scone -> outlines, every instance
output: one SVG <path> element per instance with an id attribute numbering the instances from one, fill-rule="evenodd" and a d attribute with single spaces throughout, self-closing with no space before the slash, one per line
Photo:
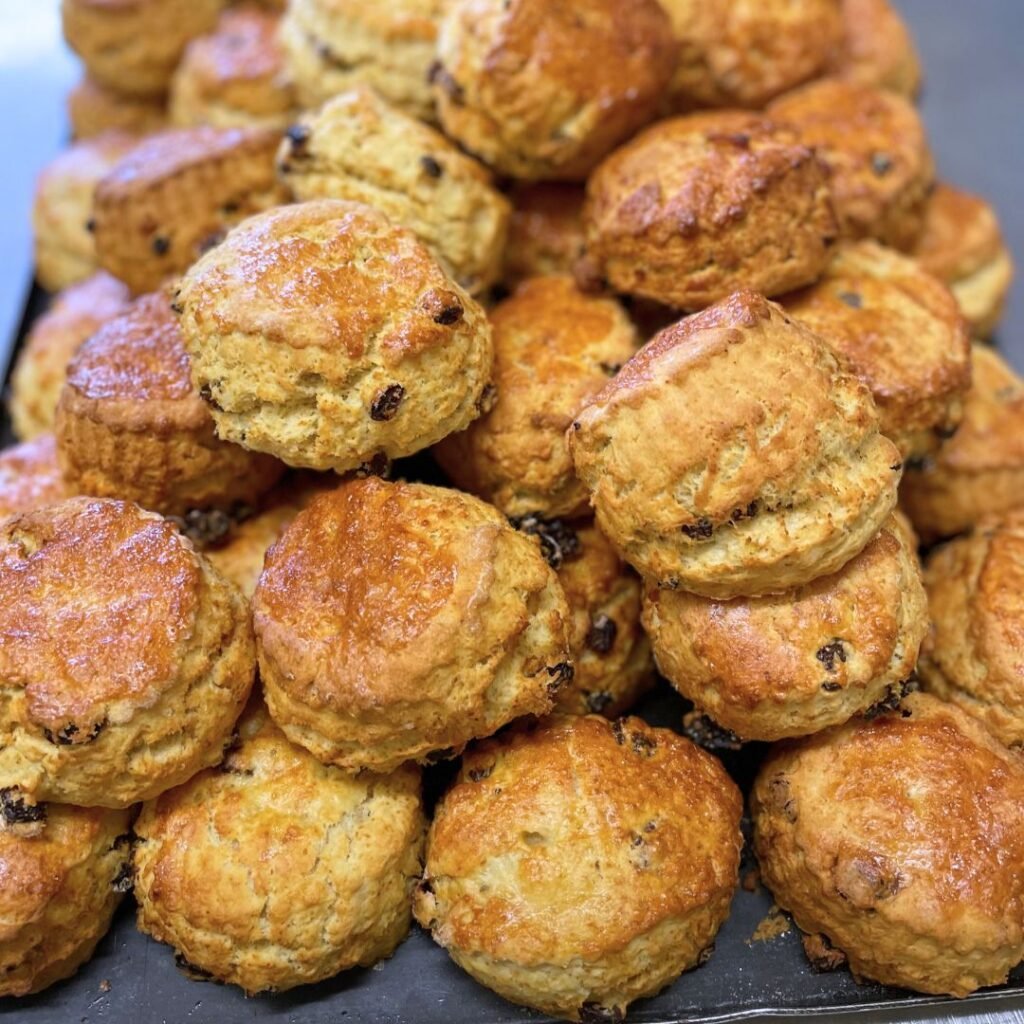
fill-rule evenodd
<path id="1" fill-rule="evenodd" d="M 493 364 L 491 332 L 482 308 L 447 275 L 416 236 L 365 205 L 337 200 L 322 200 L 279 208 L 249 219 L 187 272 L 175 299 L 196 386 L 210 407 L 220 438 L 270 453 L 294 466 L 343 472 L 375 461 L 409 455 L 464 427 L 480 414 Z"/>
<path id="2" fill-rule="evenodd" d="M 30 511 L 45 505 L 59 502 L 70 495 L 62 475 L 57 456 L 56 440 L 52 434 L 42 434 L 31 440 L 0 450 L 0 517 L 7 517 L 18 513 Z"/>
<path id="3" fill-rule="evenodd" d="M 856 977 L 927 993 L 965 996 L 979 988 L 1005 982 L 1009 971 L 1024 958 L 1024 759 L 1004 747 L 967 713 L 925 694 L 914 694 L 899 709 L 867 721 L 856 718 L 844 726 L 773 749 L 762 767 L 751 798 L 755 846 L 763 882 L 806 934 L 805 947 L 828 950 L 833 965 L 845 958 Z"/>
<path id="4" fill-rule="evenodd" d="M 1014 274 L 1013 259 L 1003 239 L 995 210 L 983 198 L 940 182 L 929 200 L 923 229 L 913 253 L 916 260 L 928 271 L 949 285 L 975 337 L 985 339 L 991 334 L 1000 320 Z"/>
<path id="5" fill-rule="evenodd" d="M 617 376 L 581 410 L 567 435 L 577 473 L 590 490 L 598 524 L 620 551 L 652 584 L 720 599 L 784 591 L 836 571 L 868 545 L 893 509 L 902 467 L 898 449 L 880 433 L 878 415 L 868 389 L 847 371 L 821 339 L 788 317 L 780 307 L 749 291 L 740 293 L 661 332 L 622 368 Z"/>
<path id="6" fill-rule="evenodd" d="M 982 520 L 971 535 L 950 542 L 932 553 L 924 570 L 932 628 L 924 646 L 919 671 L 927 689 L 980 719 L 996 737 L 1009 746 L 1024 746 L 1024 512 L 1018 509 L 1004 516 Z"/>
<path id="7" fill-rule="evenodd" d="M 570 645 L 575 674 L 558 691 L 554 710 L 571 714 L 600 713 L 612 719 L 626 713 L 653 682 L 654 665 L 650 644 L 641 626 L 641 581 L 619 557 L 610 542 L 592 522 L 578 522 L 560 527 L 571 540 L 556 569 L 570 609 Z"/>
<path id="8" fill-rule="evenodd" d="M 212 29 L 226 0 L 62 0 L 61 8 L 64 36 L 70 46 L 85 63 L 89 75 L 106 88 L 131 95 L 154 97 L 165 93 L 185 45 L 192 38 Z"/>
<path id="9" fill-rule="evenodd" d="M 77 350 L 102 324 L 125 310 L 131 298 L 129 291 L 122 283 L 103 271 L 58 293 L 48 310 L 33 323 L 17 355 L 10 381 L 11 392 L 9 409 L 14 431 L 20 439 L 28 439 L 52 430 L 57 405 L 66 376 L 67 365 Z"/>
<path id="10" fill-rule="evenodd" d="M 671 105 L 678 110 L 712 107 L 762 108 L 776 96 L 822 73 L 831 51 L 842 37 L 843 27 L 838 0 L 662 0 L 662 5 L 670 15 L 681 53 L 669 92 Z"/>
<path id="11" fill-rule="evenodd" d="M 769 108 L 769 117 L 795 126 L 803 142 L 812 147 L 828 168 L 832 196 L 843 235 L 852 238 L 870 237 L 902 251 L 912 251 L 923 228 L 928 200 L 935 178 L 934 163 L 919 113 L 907 99 L 893 92 L 837 78 L 819 80 L 776 100 Z"/>
<path id="12" fill-rule="evenodd" d="M 906 459 L 920 459 L 937 451 L 943 440 L 954 434 L 962 416 L 963 399 L 970 385 L 970 337 L 953 295 L 943 283 L 925 271 L 915 261 L 870 240 L 840 244 L 822 279 L 811 287 L 781 300 L 788 313 L 823 338 L 871 391 L 880 415 L 882 432 L 893 441 Z"/>
<path id="13" fill-rule="evenodd" d="M 829 60 L 829 73 L 857 83 L 890 90 L 912 99 L 920 92 L 922 76 L 920 61 L 910 31 L 890 0 L 840 0 L 843 23 L 843 37 Z"/>
<path id="14" fill-rule="evenodd" d="M 165 128 L 168 116 L 166 100 L 162 97 L 142 97 L 125 94 L 106 88 L 86 74 L 67 95 L 67 112 L 73 136 L 77 139 L 87 139 L 111 130 L 119 130 L 142 136 Z"/>
<path id="15" fill-rule="evenodd" d="M 584 210 L 587 274 L 607 281 L 614 289 L 685 309 L 701 309 L 744 286 L 771 296 L 811 283 L 824 271 L 837 229 L 823 165 L 793 131 L 753 114 L 725 111 L 674 118 L 657 123 L 611 155 L 589 179 Z"/>
<path id="16" fill-rule="evenodd" d="M 0 789 L 16 787 L 36 801 L 60 801 L 86 806 L 121 807 L 152 797 L 218 761 L 251 687 L 255 666 L 253 638 L 247 603 L 235 587 L 221 578 L 166 519 L 125 502 L 74 497 L 0 522 Z"/>
<path id="17" fill-rule="evenodd" d="M 279 461 L 218 439 L 210 412 L 193 387 L 179 327 L 166 294 L 160 291 L 136 300 L 125 312 L 109 321 L 84 343 L 71 361 L 58 406 L 55 429 L 62 472 L 73 493 L 122 498 L 168 515 L 181 515 L 191 509 L 228 508 L 239 503 L 252 504 L 277 481 L 284 467 Z"/>
<path id="18" fill-rule="evenodd" d="M 105 175 L 96 188 L 92 222 L 99 265 L 126 283 L 137 294 L 156 290 L 169 278 L 187 269 L 203 253 L 220 242 L 228 228 L 255 212 L 279 205 L 286 197 L 274 174 L 274 158 L 279 139 L 278 132 L 262 129 L 218 129 L 207 126 L 161 132 L 143 141 Z"/>
<path id="19" fill-rule="evenodd" d="M 23 802 L 12 790 L 0 790 L 0 937 L 0 996 L 22 996 L 39 991 L 75 973 L 90 957 L 107 930 L 122 893 L 130 887 L 130 814 L 122 810 L 86 809 L 62 805 L 35 805 Z"/>
<path id="20" fill-rule="evenodd" d="M 32 217 L 35 246 L 35 269 L 37 282 L 47 291 L 56 292 L 87 278 L 97 270 L 98 261 L 93 232 L 93 200 L 98 183 L 136 143 L 136 138 L 126 133 L 113 131 L 74 143 L 46 166 L 37 179 Z"/>
<path id="21" fill-rule="evenodd" d="M 998 354 L 986 346 L 975 344 L 972 349 L 972 385 L 966 396 L 962 421 L 955 435 L 934 456 L 908 466 L 900 490 L 900 503 L 925 544 L 968 530 L 983 517 L 1001 513 L 1024 504 L 1024 381 Z"/>
<path id="22" fill-rule="evenodd" d="M 238 737 L 222 763 L 146 804 L 134 829 L 139 838 L 134 855 L 139 930 L 176 948 L 178 962 L 189 975 L 240 985 L 248 994 L 284 990 L 322 980 L 356 965 L 369 966 L 392 953 L 409 931 L 411 894 L 419 874 L 425 827 L 418 770 L 408 765 L 389 776 L 352 776 L 326 766 L 286 740 L 262 706 L 253 704 L 239 724 Z"/>
<path id="23" fill-rule="evenodd" d="M 439 804 L 428 837 L 425 873 L 414 902 L 415 917 L 471 976 L 504 997 L 551 1015 L 584 1022 L 623 1021 L 629 1002 L 656 993 L 684 971 L 706 961 L 735 891 L 742 841 L 739 826 L 743 799 L 717 760 L 671 730 L 651 728 L 639 719 L 553 716 L 532 728 L 522 728 L 476 746 L 465 757 L 457 780 Z"/>
<path id="24" fill-rule="evenodd" d="M 677 51 L 667 14 L 655 0 L 589 0 L 583 13 L 573 4 L 534 0 L 452 0 L 441 28 L 431 74 L 438 115 L 446 133 L 499 172 L 518 179 L 583 181 L 600 159 L 654 116 L 675 67 Z"/>
<path id="25" fill-rule="evenodd" d="M 516 717 L 550 711 L 560 685 L 571 678 L 567 603 L 556 578 L 533 541 L 515 531 L 497 511 L 477 499 L 452 490 L 369 478 L 351 480 L 320 496 L 298 515 L 269 553 L 252 602 L 261 676 L 270 712 L 289 738 L 324 761 L 349 770 L 391 771 L 405 761 L 454 756 L 473 738 L 489 735 Z"/>
<path id="26" fill-rule="evenodd" d="M 194 39 L 188 46 L 171 82 L 169 98 L 169 112 L 173 123 L 182 126 L 207 124 L 222 128 L 240 127 L 285 128 L 295 115 L 296 99 L 278 36 L 279 16 L 250 6 L 225 10 L 212 33 Z"/>
<path id="27" fill-rule="evenodd" d="M 703 713 L 744 740 L 770 741 L 817 732 L 900 695 L 903 684 L 912 676 L 922 642 L 928 630 L 928 606 L 912 539 L 893 515 L 864 550 L 836 572 L 798 588 L 771 596 L 714 601 L 684 592 L 646 588 L 643 619 L 661 673 Z"/>
<path id="28" fill-rule="evenodd" d="M 542 182 L 517 187 L 510 194 L 512 209 L 505 255 L 504 273 L 506 284 L 513 285 L 532 276 L 572 273 L 583 252 L 584 238 L 582 211 L 585 193 L 582 187 L 570 183 Z"/>
<path id="29" fill-rule="evenodd" d="M 488 288 L 499 279 L 510 210 L 508 200 L 494 187 L 490 173 L 436 130 L 387 103 L 368 86 L 357 86 L 299 120 L 287 133 L 278 155 L 281 178 L 298 201 L 328 198 L 357 201 L 372 206 L 394 222 L 410 229 L 429 247 L 446 271 L 465 289 L 474 295 Z"/>
<path id="30" fill-rule="evenodd" d="M 434 58 L 439 20 L 452 0 L 290 0 L 282 25 L 282 41 L 285 46 L 288 68 L 295 81 L 301 106 L 309 110 L 358 84 L 367 84 L 379 92 L 385 99 L 417 118 L 434 121 L 434 104 L 427 72 Z"/>
<path id="31" fill-rule="evenodd" d="M 583 294 L 568 276 L 530 278 L 491 311 L 495 356 L 493 383 L 497 391 L 490 411 L 461 432 L 449 436 L 432 450 L 443 469 L 458 487 L 485 498 L 509 516 L 573 517 L 587 513 L 588 491 L 577 477 L 565 441 L 565 433 L 585 401 L 601 390 L 638 348 L 636 330 L 617 300 Z"/>

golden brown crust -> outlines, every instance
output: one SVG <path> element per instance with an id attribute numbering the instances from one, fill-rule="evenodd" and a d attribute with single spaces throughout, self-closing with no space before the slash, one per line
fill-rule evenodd
<path id="1" fill-rule="evenodd" d="M 577 473 L 589 488 L 598 523 L 623 555 L 652 582 L 721 599 L 786 590 L 837 570 L 871 541 L 892 509 L 902 465 L 896 447 L 879 433 L 877 412 L 866 388 L 844 369 L 822 341 L 758 294 L 742 292 L 661 332 L 634 356 L 611 382 L 582 409 L 567 437 Z"/>
<path id="2" fill-rule="evenodd" d="M 776 596 L 713 601 L 686 593 L 646 589 L 643 624 L 651 640 L 660 671 L 706 715 L 744 739 L 770 741 L 812 733 L 842 722 L 885 699 L 912 676 L 920 647 L 928 629 L 928 609 L 913 542 L 893 516 L 866 548 L 837 572 Z"/>
<path id="3" fill-rule="evenodd" d="M 574 4 L 539 0 L 462 0 L 451 5 L 438 37 L 437 60 L 431 71 L 438 116 L 447 133 L 501 173 L 524 180 L 583 180 L 605 154 L 653 117 L 675 65 L 676 49 L 667 15 L 655 0 L 590 0 L 583 18 Z"/>
<path id="4" fill-rule="evenodd" d="M 0 826 L 0 978 L 0 996 L 25 996 L 72 975 L 91 955 L 108 927 L 128 873 L 130 816 L 127 811 L 88 809 L 53 804 L 45 806 L 43 822 L 30 834 L 22 834 L 18 827 Z"/>
<path id="5" fill-rule="evenodd" d="M 195 383 L 210 404 L 219 436 L 277 456 L 291 465 L 345 471 L 371 461 L 376 456 L 403 457 L 430 445 L 479 416 L 479 403 L 490 377 L 493 358 L 490 329 L 483 311 L 442 269 L 415 235 L 365 205 L 337 200 L 322 200 L 283 207 L 250 219 L 187 272 L 176 298 Z"/>
<path id="6" fill-rule="evenodd" d="M 550 276 L 527 280 L 507 299 L 490 311 L 496 357 L 492 380 L 497 393 L 490 411 L 459 433 L 450 435 L 432 450 L 442 467 L 458 487 L 485 498 L 509 516 L 536 514 L 547 517 L 578 516 L 587 511 L 587 490 L 576 477 L 564 435 L 579 410 L 637 350 L 636 329 L 615 299 L 585 295 L 569 277 Z"/>
<path id="7" fill-rule="evenodd" d="M 75 493 L 122 498 L 168 515 L 181 515 L 191 509 L 228 508 L 236 503 L 252 503 L 275 483 L 284 468 L 278 461 L 217 439 L 210 413 L 191 382 L 189 361 L 167 294 L 159 292 L 137 299 L 125 312 L 107 322 L 82 346 L 71 361 L 57 411 L 56 430 L 61 467 L 69 488 Z"/>
<path id="8" fill-rule="evenodd" d="M 718 762 L 684 738 L 632 718 L 610 723 L 603 718 L 554 716 L 531 728 L 519 729 L 480 744 L 465 756 L 459 778 L 439 804 L 429 835 L 424 882 L 415 896 L 414 915 L 462 967 L 504 997 L 577 1021 L 584 1002 L 612 1017 L 634 999 L 653 993 L 697 962 L 728 912 L 739 865 L 741 796 Z"/>
<path id="9" fill-rule="evenodd" d="M 768 108 L 771 118 L 794 125 L 805 143 L 813 147 L 828 169 L 831 192 L 843 234 L 852 238 L 872 237 L 903 252 L 912 250 L 923 228 L 928 198 L 934 183 L 934 164 L 922 121 L 911 103 L 896 93 L 836 78 L 818 80 L 778 99 Z"/>
<path id="10" fill-rule="evenodd" d="M 138 135 L 144 135 L 163 129 L 167 123 L 167 107 L 164 97 L 151 98 L 131 96 L 108 89 L 86 75 L 67 95 L 67 110 L 73 136 L 77 139 L 87 139 L 111 130 L 119 130 Z"/>
<path id="11" fill-rule="evenodd" d="M 571 273 L 583 253 L 585 241 L 582 214 L 585 193 L 582 187 L 567 183 L 542 182 L 517 187 L 509 194 L 513 204 L 505 253 L 505 281 L 510 285 L 534 276 Z"/>
<path id="12" fill-rule="evenodd" d="M 31 440 L 0 451 L 0 516 L 5 517 L 63 500 L 69 493 L 62 476 L 57 457 L 56 441 L 52 434 L 42 434 Z"/>
<path id="13" fill-rule="evenodd" d="M 880 414 L 882 432 L 894 441 L 904 458 L 919 458 L 933 453 L 956 430 L 962 415 L 963 398 L 970 384 L 970 341 L 967 327 L 948 288 L 911 259 L 869 240 L 839 245 L 823 279 L 809 288 L 782 300 L 788 312 L 822 337 L 869 387 Z"/>
<path id="14" fill-rule="evenodd" d="M 957 708 L 916 693 L 898 710 L 868 722 L 856 719 L 844 726 L 775 749 L 763 765 L 751 798 L 760 873 L 779 905 L 791 912 L 803 932 L 824 934 L 847 958 L 856 976 L 920 991 L 964 996 L 980 987 L 1001 983 L 1024 955 L 1024 760 L 1002 747 L 981 725 Z"/>
<path id="15" fill-rule="evenodd" d="M 270 711 L 289 737 L 325 761 L 352 770 L 390 771 L 406 759 L 425 759 L 433 752 L 457 753 L 471 738 L 488 735 L 517 716 L 549 711 L 559 683 L 569 675 L 568 609 L 555 577 L 532 540 L 514 531 L 497 511 L 468 495 L 420 484 L 390 483 L 371 478 L 350 481 L 314 500 L 293 522 L 270 551 L 252 603 L 262 677 Z"/>
<path id="16" fill-rule="evenodd" d="M 274 178 L 274 160 L 279 138 L 278 132 L 261 129 L 218 129 L 207 126 L 161 132 L 139 143 L 97 184 L 93 212 L 95 245 L 100 264 L 138 293 L 156 291 L 168 277 L 184 271 L 230 227 L 251 214 L 283 202 L 285 194 Z"/>
<path id="17" fill-rule="evenodd" d="M 67 365 L 80 345 L 104 323 L 124 310 L 130 301 L 130 294 L 123 284 L 104 272 L 100 272 L 59 293 L 48 310 L 34 322 L 18 354 L 11 378 L 10 412 L 15 432 L 23 440 L 52 430 L 57 403 L 65 380 Z"/>
<path id="18" fill-rule="evenodd" d="M 771 296 L 812 282 L 827 264 L 829 245 L 837 230 L 822 165 L 792 130 L 753 114 L 727 111 L 689 115 L 659 122 L 613 153 L 589 179 L 584 214 L 587 272 L 603 276 L 615 289 L 686 309 L 702 308 L 745 286 Z"/>
<path id="19" fill-rule="evenodd" d="M 918 55 L 908 27 L 889 0 L 840 0 L 843 23 L 843 38 L 832 54 L 829 67 L 832 74 L 858 83 L 891 90 L 912 99 L 920 92 L 922 72 Z"/>
<path id="20" fill-rule="evenodd" d="M 0 787 L 17 786 L 36 799 L 120 808 L 157 794 L 219 759 L 221 749 L 248 694 L 254 674 L 254 647 L 247 605 L 239 593 L 217 575 L 167 520 L 120 501 L 75 498 L 0 522 L 0 678 L 6 697 L 0 708 Z"/>
<path id="21" fill-rule="evenodd" d="M 219 980 L 239 985 L 249 993 L 285 989 L 322 980 L 355 965 L 367 966 L 391 954 L 407 933 L 410 921 L 410 895 L 419 871 L 425 829 L 418 771 L 408 765 L 390 776 L 351 776 L 326 766 L 286 740 L 261 706 L 253 705 L 239 724 L 239 740 L 220 767 L 206 771 L 145 806 L 135 828 L 140 841 L 135 853 L 139 929 L 160 941 L 170 943 L 187 962 Z"/>
<path id="22" fill-rule="evenodd" d="M 955 435 L 943 445 L 935 456 L 909 466 L 900 490 L 900 503 L 925 544 L 969 529 L 984 516 L 998 514 L 1024 504 L 1024 383 L 1014 370 L 992 349 L 976 343 L 972 349 L 972 383 L 964 401 L 963 417 Z"/>

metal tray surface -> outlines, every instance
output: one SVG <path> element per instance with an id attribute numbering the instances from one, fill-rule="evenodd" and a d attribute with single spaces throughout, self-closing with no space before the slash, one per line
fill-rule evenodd
<path id="1" fill-rule="evenodd" d="M 74 978 L 26 1000 L 0 1000 L 0 1016 L 28 1024 L 238 1024 L 268 1021 L 284 1024 L 515 1024 L 545 1019 L 507 1002 L 472 981 L 417 927 L 390 960 L 371 969 L 350 971 L 324 983 L 284 993 L 248 999 L 236 988 L 189 981 L 175 968 L 172 951 L 136 932 L 133 905 L 127 898 L 95 956 Z M 998 207 L 1008 241 L 1019 258 L 1024 258 L 1024 205 L 1016 203 L 1024 157 L 1020 96 L 1024 83 L 1017 42 L 1024 37 L 1024 4 L 1019 0 L 981 0 L 968 6 L 960 0 L 895 0 L 915 32 L 928 77 L 923 107 L 941 173 L 950 181 L 986 195 Z M 685 975 L 657 997 L 634 1004 L 628 1019 L 639 1024 L 660 1024 L 855 1014 L 861 1020 L 919 1020 L 1024 1021 L 1024 966 L 1014 972 L 1008 985 L 959 1001 L 943 1000 L 855 981 L 847 970 L 817 974 L 804 957 L 796 928 L 768 940 L 753 941 L 753 933 L 773 905 L 763 887 L 750 893 L 740 888 L 709 963 Z M 1018 369 L 1024 369 L 1024 288 L 1015 288 L 998 342 Z M 638 709 L 652 723 L 678 728 L 687 705 L 663 683 Z M 756 744 L 739 751 L 718 752 L 741 785 L 749 784 L 763 750 Z M 439 765 L 427 774 L 428 798 L 444 787 L 452 768 Z M 19 338 L 46 300 L 36 289 L 28 296 Z M 417 458 L 401 469 L 408 475 L 423 473 L 426 462 Z"/>

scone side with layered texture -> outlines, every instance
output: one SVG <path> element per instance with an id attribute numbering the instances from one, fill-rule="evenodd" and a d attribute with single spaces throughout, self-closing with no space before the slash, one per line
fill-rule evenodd
<path id="1" fill-rule="evenodd" d="M 623 1020 L 629 1002 L 655 992 L 707 958 L 716 933 L 727 915 L 738 876 L 742 798 L 719 762 L 684 738 L 634 718 L 610 722 L 597 716 L 555 716 L 474 746 L 465 756 L 458 778 L 439 803 L 428 837 L 424 878 L 413 903 L 416 918 L 469 975 L 506 998 L 555 1016 L 582 1021 Z"/>
<path id="2" fill-rule="evenodd" d="M 52 434 L 42 434 L 28 441 L 0 450 L 0 518 L 61 501 L 70 495 L 62 475 L 58 461 L 56 440 Z"/>
<path id="3" fill-rule="evenodd" d="M 110 130 L 119 130 L 138 135 L 143 135 L 164 129 L 168 121 L 167 105 L 164 97 L 149 98 L 132 96 L 110 90 L 86 75 L 67 95 L 67 114 L 74 139 L 87 139 Z"/>
<path id="4" fill-rule="evenodd" d="M 425 828 L 418 769 L 406 765 L 390 776 L 353 776 L 323 765 L 284 737 L 255 700 L 239 724 L 238 738 L 221 766 L 203 772 L 145 805 L 134 829 L 139 838 L 134 855 L 139 930 L 173 946 L 190 971 L 240 986 L 248 993 L 280 991 L 325 979 L 357 964 L 366 967 L 391 954 L 408 932 L 411 918 L 411 893 L 419 873 Z"/>
<path id="5" fill-rule="evenodd" d="M 124 807 L 157 794 L 219 760 L 254 679 L 255 649 L 247 604 L 238 591 L 219 576 L 166 519 L 120 501 L 74 498 L 6 519 L 0 525 L 0 674 L 6 696 L 0 708 L 0 789 L 15 787 L 30 798 L 96 806 Z"/>
<path id="6" fill-rule="evenodd" d="M 352 480 L 315 499 L 290 525 L 269 552 L 252 602 L 261 676 L 270 712 L 289 738 L 325 761 L 349 770 L 390 771 L 407 759 L 425 760 L 457 754 L 472 738 L 488 735 L 518 716 L 549 712 L 560 685 L 572 675 L 565 596 L 534 540 L 515 531 L 497 511 L 474 497 L 439 487 L 368 479 Z"/>
<path id="7" fill-rule="evenodd" d="M 980 724 L 958 708 L 925 694 L 912 694 L 899 709 L 870 720 L 855 719 L 841 727 L 774 748 L 761 768 L 751 799 L 755 846 L 762 880 L 809 938 L 826 937 L 804 946 L 828 949 L 832 965 L 845 958 L 856 977 L 922 992 L 962 997 L 981 987 L 1000 984 L 1024 956 L 1024 759 L 1005 748 Z"/>
<path id="8" fill-rule="evenodd" d="M 879 432 L 878 414 L 867 389 L 840 364 L 824 342 L 759 294 L 741 292 L 661 332 L 622 368 L 617 376 L 583 408 L 567 435 L 577 473 L 588 487 L 598 523 L 624 557 L 652 583 L 719 599 L 782 592 L 838 570 L 874 537 L 893 508 L 902 464 L 897 448 Z"/>
<path id="9" fill-rule="evenodd" d="M 577 273 L 607 281 L 614 289 L 683 309 L 701 309 L 744 287 L 772 296 L 811 283 L 823 271 L 838 230 L 823 165 L 792 129 L 780 126 L 759 115 L 734 110 L 689 115 L 660 121 L 611 154 L 589 178 L 583 216 L 586 239 L 585 257 Z"/>
<path id="10" fill-rule="evenodd" d="M 919 57 L 909 30 L 890 0 L 840 0 L 844 31 L 842 40 L 830 59 L 830 74 L 859 83 L 891 90 L 912 99 L 920 93 L 922 73 Z"/>
<path id="11" fill-rule="evenodd" d="M 490 312 L 495 354 L 493 381 L 496 393 L 491 409 L 463 431 L 448 436 L 432 450 L 445 472 L 460 488 L 485 498 L 509 516 L 573 517 L 587 513 L 587 490 L 576 476 L 564 436 L 581 406 L 604 386 L 639 347 L 636 329 L 615 298 L 586 295 L 566 275 L 528 279 Z"/>
<path id="12" fill-rule="evenodd" d="M 835 573 L 790 591 L 767 597 L 714 601 L 684 592 L 646 589 L 643 621 L 661 673 L 703 713 L 744 740 L 772 741 L 816 732 L 899 697 L 906 682 L 912 677 L 920 648 L 929 628 L 928 607 L 913 541 L 894 514 L 866 548 Z"/>
<path id="13" fill-rule="evenodd" d="M 278 154 L 280 176 L 298 201 L 329 197 L 366 203 L 413 232 L 432 250 L 448 273 L 472 295 L 492 286 L 500 276 L 510 209 L 508 200 L 495 188 L 490 173 L 434 129 L 385 102 L 367 86 L 359 86 L 332 99 L 316 112 L 306 114 L 289 130 Z"/>
<path id="14" fill-rule="evenodd" d="M 493 364 L 491 332 L 483 309 L 444 272 L 417 237 L 366 205 L 337 200 L 318 200 L 279 208 L 247 220 L 187 272 L 175 298 L 196 387 L 210 407 L 220 438 L 275 455 L 291 466 L 344 471 L 377 461 L 411 454 L 466 426 L 482 411 Z"/>

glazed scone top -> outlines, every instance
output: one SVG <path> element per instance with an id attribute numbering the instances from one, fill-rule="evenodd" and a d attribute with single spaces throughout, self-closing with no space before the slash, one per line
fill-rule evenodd
<path id="1" fill-rule="evenodd" d="M 0 517 L 34 509 L 46 504 L 63 500 L 67 495 L 57 458 L 55 437 L 51 434 L 42 434 L 31 440 L 0 451 Z"/>

